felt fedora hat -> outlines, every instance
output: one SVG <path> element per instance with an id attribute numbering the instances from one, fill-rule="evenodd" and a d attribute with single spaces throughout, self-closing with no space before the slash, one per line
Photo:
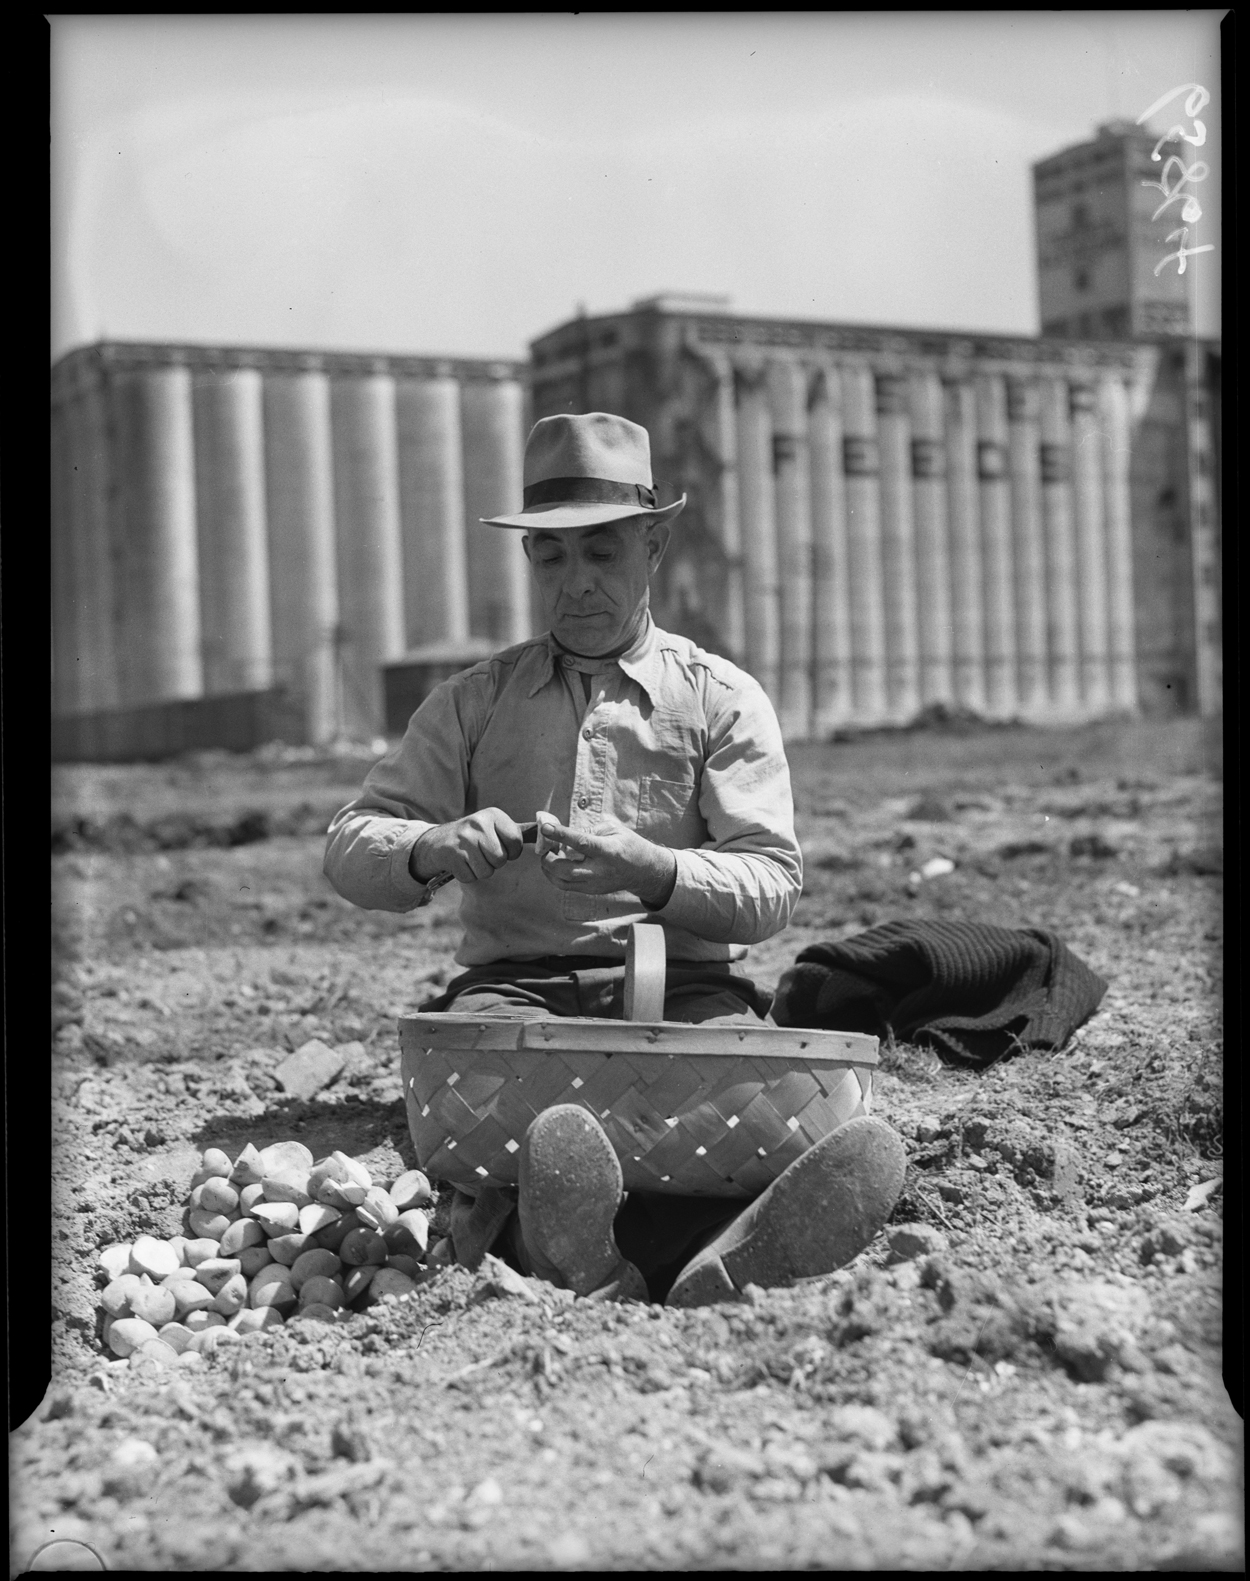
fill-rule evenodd
<path id="1" fill-rule="evenodd" d="M 554 530 L 578 528 L 639 516 L 671 521 L 685 505 L 686 495 L 670 506 L 659 506 L 651 469 L 649 437 L 645 427 L 609 413 L 557 414 L 538 421 L 529 435 L 524 456 L 522 509 L 520 513 L 480 519 L 484 524 L 512 528 Z"/>

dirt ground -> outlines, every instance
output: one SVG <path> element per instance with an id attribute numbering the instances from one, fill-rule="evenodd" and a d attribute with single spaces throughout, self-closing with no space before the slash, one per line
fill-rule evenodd
<path id="1" fill-rule="evenodd" d="M 894 1261 L 885 1236 L 837 1275 L 695 1312 L 573 1301 L 545 1286 L 505 1298 L 465 1270 L 444 1269 L 413 1296 L 331 1324 L 293 1323 L 172 1373 L 111 1363 L 100 1342 L 98 1248 L 145 1233 L 176 1234 L 200 1149 L 299 1138 L 318 1156 L 341 1148 L 387 1180 L 415 1163 L 401 1112 L 395 1021 L 454 973 L 457 886 L 409 917 L 359 912 L 336 897 L 320 874 L 324 822 L 356 789 L 368 762 L 278 750 L 156 767 L 62 768 L 54 781 L 53 1378 L 39 1409 L 11 1437 L 11 1574 L 52 1538 L 90 1544 L 110 1570 L 724 1569 L 1242 1569 L 1242 1424 L 1222 1381 L 1221 791 L 1211 736 L 1190 722 L 1046 732 L 1009 729 L 867 737 L 792 753 L 807 885 L 791 929 L 752 954 L 749 970 L 768 989 L 802 946 L 894 918 L 961 918 L 1051 928 L 1111 985 L 1101 1009 L 1063 1052 L 1008 1058 L 978 1075 L 908 1045 L 885 1047 L 873 1105 L 905 1138 L 910 1168 L 893 1224 L 923 1225 Z M 342 1076 L 308 1103 L 283 1097 L 272 1071 L 283 1055 L 312 1037 L 351 1047 Z M 937 854 L 955 871 L 918 884 L 910 875 Z"/>

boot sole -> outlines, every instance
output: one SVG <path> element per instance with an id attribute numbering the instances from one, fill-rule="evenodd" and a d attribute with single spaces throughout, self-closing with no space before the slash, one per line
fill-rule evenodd
<path id="1" fill-rule="evenodd" d="M 668 1300 L 672 1306 L 701 1305 L 732 1298 L 750 1283 L 768 1288 L 834 1271 L 852 1261 L 884 1227 L 901 1192 L 907 1159 L 900 1138 L 884 1121 L 874 1117 L 856 1117 L 799 1158 L 678 1276 Z"/>
<path id="2" fill-rule="evenodd" d="M 623 1260 L 613 1237 L 613 1224 L 623 1196 L 623 1177 L 615 1151 L 593 1117 L 576 1105 L 558 1105 L 543 1112 L 532 1122 L 523 1141 L 519 1158 L 519 1218 L 527 1249 L 558 1272 L 569 1289 L 584 1297 L 605 1284 Z"/>

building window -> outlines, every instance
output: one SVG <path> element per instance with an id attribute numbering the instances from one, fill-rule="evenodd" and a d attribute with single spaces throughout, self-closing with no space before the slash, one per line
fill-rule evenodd
<path id="1" fill-rule="evenodd" d="M 1074 289 L 1078 291 L 1087 291 L 1090 287 L 1090 275 L 1088 269 L 1079 267 L 1074 270 L 1073 281 Z"/>

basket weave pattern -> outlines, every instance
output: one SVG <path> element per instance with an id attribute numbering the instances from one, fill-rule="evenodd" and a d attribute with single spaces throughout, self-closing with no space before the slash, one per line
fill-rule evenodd
<path id="1" fill-rule="evenodd" d="M 512 1047 L 465 1047 L 463 1034 L 448 1025 L 449 1047 L 431 1023 L 452 1017 L 420 1017 L 401 1023 L 403 1089 L 410 1129 L 422 1169 L 435 1178 L 467 1186 L 515 1186 L 520 1142 L 533 1118 L 556 1103 L 577 1103 L 599 1119 L 621 1160 L 625 1189 L 686 1195 L 747 1198 L 755 1196 L 813 1144 L 850 1119 L 869 1111 L 875 1039 L 855 1039 L 865 1052 L 841 1057 L 776 1053 L 544 1048 L 544 1028 L 539 1023 L 508 1023 Z M 682 1026 L 673 1041 L 697 1040 L 697 1028 Z M 812 1042 L 831 1035 L 806 1033 Z"/>

